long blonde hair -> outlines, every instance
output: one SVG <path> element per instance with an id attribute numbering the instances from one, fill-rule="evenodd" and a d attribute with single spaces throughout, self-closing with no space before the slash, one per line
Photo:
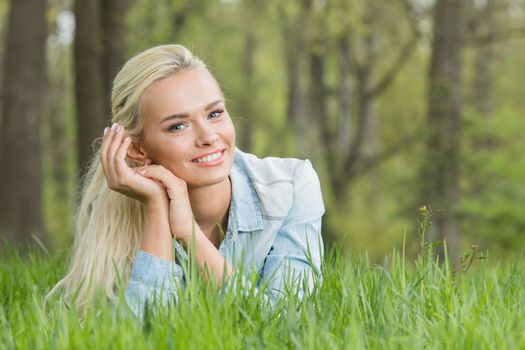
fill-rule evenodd
<path id="1" fill-rule="evenodd" d="M 46 297 L 46 301 L 59 290 L 63 289 L 66 300 L 72 300 L 81 312 L 85 311 L 93 294 L 102 290 L 111 301 L 116 302 L 120 286 L 124 285 L 128 280 L 135 254 L 140 245 L 142 234 L 144 215 L 144 207 L 140 202 L 109 189 L 101 166 L 98 147 L 81 184 L 82 193 L 75 217 L 75 234 L 68 272 L 51 290 Z M 183 70 L 206 67 L 202 61 L 181 45 L 160 45 L 140 53 L 128 60 L 114 79 L 111 98 L 112 108 L 112 122 L 117 122 L 124 127 L 128 136 L 135 142 L 143 139 L 143 117 L 140 111 L 140 99 L 147 88 L 157 81 Z M 135 162 L 128 160 L 129 166 L 137 166 Z"/>

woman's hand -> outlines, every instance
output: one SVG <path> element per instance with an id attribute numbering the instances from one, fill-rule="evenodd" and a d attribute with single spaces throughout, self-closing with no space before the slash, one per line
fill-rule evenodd
<path id="1" fill-rule="evenodd" d="M 125 160 L 128 149 L 131 143 L 129 136 L 124 139 L 125 133 L 124 128 L 115 123 L 111 128 L 106 128 L 101 147 L 100 154 L 100 158 L 102 166 L 109 188 L 113 190 L 140 201 L 145 204 L 167 202 L 167 194 L 164 186 L 155 180 L 148 179 L 136 173 L 144 169 L 143 167 L 135 168 L 130 168 Z"/>
<path id="2" fill-rule="evenodd" d="M 170 170 L 160 165 L 152 165 L 144 168 L 137 173 L 152 181 L 155 181 L 161 184 L 165 189 L 169 199 L 169 220 L 171 233 L 174 238 L 186 244 L 191 236 L 193 231 L 197 229 L 197 225 L 194 221 L 193 214 L 189 200 L 187 188 L 187 183 L 173 174 Z"/>

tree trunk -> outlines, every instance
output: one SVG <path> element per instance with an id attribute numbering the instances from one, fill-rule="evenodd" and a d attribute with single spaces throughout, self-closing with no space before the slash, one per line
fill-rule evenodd
<path id="1" fill-rule="evenodd" d="M 110 118 L 110 96 L 112 85 L 112 81 L 122 66 L 124 61 L 124 55 L 126 51 L 125 28 L 124 23 L 125 15 L 129 5 L 129 0 L 101 0 L 103 33 L 102 39 L 103 43 L 102 65 L 103 69 L 104 81 L 106 97 L 106 106 L 108 115 Z"/>
<path id="2" fill-rule="evenodd" d="M 370 68 L 362 69 L 363 73 L 359 75 L 358 84 L 359 98 L 359 103 L 361 116 L 359 117 L 363 122 L 363 128 L 362 132 L 363 136 L 362 147 L 362 155 L 363 159 L 370 159 L 376 157 L 379 152 L 379 118 L 376 109 L 376 98 L 371 98 L 369 94 L 372 78 L 371 74 L 377 60 L 378 47 L 376 35 L 373 31 L 364 36 L 362 45 L 365 56 Z M 379 178 L 377 172 L 371 171 L 367 177 L 371 186 L 366 198 L 367 207 L 374 211 L 377 204 L 380 194 L 378 190 L 379 182 Z M 370 5 L 367 9 L 365 20 L 371 27 L 373 24 L 373 9 Z"/>
<path id="3" fill-rule="evenodd" d="M 380 121 L 377 112 L 375 100 L 369 100 L 366 109 L 366 123 L 364 132 L 365 136 L 365 141 L 363 153 L 363 157 L 368 158 L 375 158 L 379 153 L 380 138 L 379 133 Z M 366 199 L 367 207 L 374 211 L 377 207 L 381 196 L 380 189 L 380 182 L 381 178 L 376 170 L 372 170 L 367 176 L 368 180 L 371 185 Z"/>
<path id="4" fill-rule="evenodd" d="M 462 85 L 463 13 L 464 2 L 453 0 L 438 0 L 434 9 L 434 23 L 431 59 L 429 75 L 428 116 L 428 127 L 429 133 L 427 141 L 426 163 L 421 174 L 422 194 L 422 200 L 432 208 L 434 215 L 430 235 L 432 239 L 441 241 L 446 240 L 449 256 L 454 263 L 458 261 L 460 250 L 459 231 L 457 221 L 457 206 L 459 198 L 458 180 L 459 154 L 459 135 L 462 99 Z M 443 262 L 443 248 L 437 252 Z"/>
<path id="5" fill-rule="evenodd" d="M 327 87 L 325 81 L 325 53 L 314 49 L 309 55 L 310 63 L 309 112 L 309 116 L 313 125 L 320 125 L 319 133 L 315 132 L 318 129 L 310 127 L 306 136 L 310 142 L 314 140 L 323 140 L 315 148 L 318 158 L 324 154 L 328 164 L 335 164 L 335 160 L 331 145 L 333 131 L 332 133 L 330 122 L 330 117 L 328 113 L 328 100 Z"/>
<path id="6" fill-rule="evenodd" d="M 348 152 L 351 143 L 352 125 L 352 115 L 351 111 L 352 101 L 352 90 L 351 73 L 352 60 L 349 45 L 349 33 L 345 33 L 338 41 L 338 52 L 340 75 L 340 79 L 338 95 L 338 111 L 339 113 L 337 133 L 337 142 L 336 146 L 337 152 L 337 156 L 340 158 L 338 162 L 340 162 Z"/>
<path id="7" fill-rule="evenodd" d="M 43 203 L 46 231 L 53 250 L 57 249 L 65 244 L 71 233 L 71 219 L 73 215 L 74 202 L 74 171 L 71 167 L 71 162 L 74 158 L 75 140 L 69 132 L 74 121 L 70 118 L 74 89 L 70 71 L 63 67 L 70 67 L 72 62 L 71 46 L 60 44 L 48 53 L 48 87 L 47 106 L 44 114 L 42 132 L 43 142 L 44 186 L 46 186 L 45 199 Z"/>
<path id="8" fill-rule="evenodd" d="M 474 65 L 473 94 L 472 98 L 473 105 L 478 114 L 484 119 L 488 119 L 493 112 L 494 108 L 493 94 L 494 84 L 494 65 L 496 58 L 496 52 L 494 46 L 489 44 L 480 46 L 475 48 Z M 496 24 L 495 21 L 495 0 L 487 0 L 481 14 L 482 20 L 479 25 L 483 27 L 483 31 L 489 38 L 493 37 Z M 490 141 L 487 137 L 485 140 L 479 140 L 481 147 L 490 145 Z"/>
<path id="9" fill-rule="evenodd" d="M 307 114 L 306 97 L 306 89 L 307 83 L 305 80 L 305 63 L 306 49 L 304 29 L 304 23 L 307 22 L 307 16 L 310 4 L 305 1 L 299 8 L 297 13 L 291 16 L 283 15 L 283 30 L 282 28 L 285 57 L 287 88 L 287 123 L 292 127 L 295 138 L 296 155 L 303 157 L 307 157 L 311 141 L 305 136 L 309 131 L 309 118 Z"/>
<path id="10" fill-rule="evenodd" d="M 108 125 L 109 119 L 107 104 L 107 90 L 103 70 L 102 58 L 104 53 L 102 38 L 103 33 L 101 1 L 93 0 L 89 1 L 81 0 L 75 0 L 76 34 L 74 46 L 75 85 L 76 99 L 78 166 L 81 171 L 87 164 L 93 153 L 91 146 L 95 138 L 101 136 L 104 127 Z"/>
<path id="11" fill-rule="evenodd" d="M 494 83 L 494 74 L 493 72 L 496 55 L 494 47 L 490 45 L 486 45 L 476 49 L 474 60 L 474 69 L 475 73 L 473 91 L 473 105 L 477 112 L 482 116 L 486 118 L 490 117 L 494 109 L 494 103 L 492 94 Z"/>
<path id="12" fill-rule="evenodd" d="M 45 0 L 19 0 L 11 2 L 3 71 L 2 96 L 2 124 L 0 142 L 0 183 L 2 194 L 0 205 L 0 234 L 13 242 L 35 244 L 32 235 L 45 242 L 41 205 L 42 193 L 41 145 L 40 130 L 44 107 L 46 80 L 46 63 L 45 46 L 47 29 L 45 18 L 47 4 Z"/>
<path id="13" fill-rule="evenodd" d="M 95 0 L 91 1 L 75 0 L 75 15 L 77 23 L 75 44 L 74 51 L 76 80 L 75 78 L 77 118 L 78 166 L 82 169 L 93 155 L 92 144 L 94 140 L 102 135 L 103 128 L 109 124 L 111 119 L 110 102 L 111 83 L 123 64 L 125 49 L 124 17 L 128 6 L 128 0 Z"/>
<path id="14" fill-rule="evenodd" d="M 242 97 L 240 108 L 240 116 L 242 119 L 242 129 L 240 141 L 241 147 L 245 152 L 250 152 L 253 145 L 252 134 L 254 118 L 254 114 L 255 112 L 253 106 L 254 101 L 249 98 L 253 95 L 245 93 Z M 246 91 L 255 91 L 254 77 L 255 73 L 255 60 L 256 40 L 254 34 L 251 30 L 247 29 L 245 40 L 245 45 L 243 61 L 243 71 L 244 83 L 243 85 Z"/>

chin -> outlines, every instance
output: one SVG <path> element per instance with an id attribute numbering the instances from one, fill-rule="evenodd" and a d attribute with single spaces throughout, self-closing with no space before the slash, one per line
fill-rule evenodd
<path id="1" fill-rule="evenodd" d="M 220 168 L 212 169 L 201 169 L 204 171 L 194 170 L 192 171 L 187 178 L 186 181 L 189 187 L 194 187 L 211 186 L 216 185 L 228 179 L 230 172 L 231 168 L 231 164 L 224 164 Z"/>
<path id="2" fill-rule="evenodd" d="M 216 167 L 212 168 L 194 168 L 190 170 L 189 175 L 186 181 L 189 187 L 193 187 L 212 186 L 220 183 L 228 179 L 233 163 L 232 157 L 227 157 L 224 163 Z"/>
<path id="3" fill-rule="evenodd" d="M 187 183 L 188 187 L 200 187 L 213 186 L 219 184 L 227 179 L 229 174 L 225 174 L 227 175 L 219 176 L 215 176 L 204 179 L 205 178 L 195 179 L 188 179 Z"/>

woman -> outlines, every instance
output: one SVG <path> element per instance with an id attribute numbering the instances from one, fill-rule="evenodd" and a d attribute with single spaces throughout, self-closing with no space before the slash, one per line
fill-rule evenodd
<path id="1" fill-rule="evenodd" d="M 181 45 L 164 45 L 151 48 L 130 59 L 116 76 L 112 93 L 113 125 L 105 129 L 99 152 L 93 159 L 84 181 L 81 201 L 77 212 L 75 241 L 69 271 L 50 293 L 64 287 L 66 297 L 74 297 L 78 307 L 84 311 L 91 293 L 102 288 L 111 300 L 116 301 L 118 291 L 117 276 L 128 278 L 125 297 L 135 314 L 141 314 L 144 303 L 164 291 L 163 299 L 176 297 L 176 289 L 184 287 L 186 277 L 180 265 L 174 262 L 173 245 L 183 258 L 191 248 L 204 280 L 211 278 L 218 287 L 227 287 L 239 268 L 248 273 L 255 271 L 260 275 L 257 285 L 264 282 L 266 298 L 271 302 L 284 293 L 285 277 L 291 275 L 300 295 L 313 287 L 313 274 L 319 275 L 322 256 L 321 221 L 324 209 L 318 178 L 309 161 L 275 158 L 260 159 L 235 148 L 235 131 L 218 84 L 201 60 Z M 250 283 L 244 276 L 238 276 L 243 288 L 248 288 Z"/>

